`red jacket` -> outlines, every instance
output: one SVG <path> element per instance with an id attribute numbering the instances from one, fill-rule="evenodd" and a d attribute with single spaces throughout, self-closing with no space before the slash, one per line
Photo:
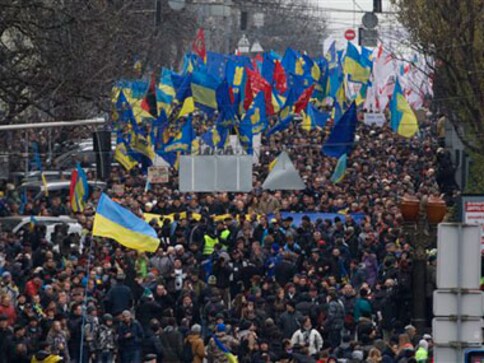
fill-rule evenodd
<path id="1" fill-rule="evenodd" d="M 0 315 L 6 315 L 8 319 L 8 323 L 10 326 L 14 326 L 16 319 L 17 318 L 15 309 L 13 305 L 11 304 L 7 307 L 0 305 Z"/>
<path id="2" fill-rule="evenodd" d="M 27 296 L 32 297 L 35 295 L 37 295 L 39 290 L 39 286 L 36 285 L 33 280 L 30 280 L 26 283 L 25 288 L 25 292 Z"/>

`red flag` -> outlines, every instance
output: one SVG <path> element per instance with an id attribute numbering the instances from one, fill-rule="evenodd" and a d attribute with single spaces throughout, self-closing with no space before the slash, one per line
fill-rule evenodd
<path id="1" fill-rule="evenodd" d="M 312 95 L 315 86 L 313 83 L 313 85 L 307 88 L 304 91 L 298 99 L 295 104 L 295 108 L 294 112 L 297 114 L 301 112 L 301 111 L 305 109 Z"/>
<path id="2" fill-rule="evenodd" d="M 156 118 L 158 117 L 157 107 L 156 90 L 156 80 L 155 73 L 153 72 L 150 83 L 149 88 L 146 94 L 141 103 L 141 108 L 146 111 L 151 115 Z"/>
<path id="3" fill-rule="evenodd" d="M 203 28 L 199 28 L 195 39 L 193 42 L 192 47 L 193 52 L 199 56 L 205 63 L 206 61 L 206 54 L 205 35 L 204 30 Z"/>
<path id="4" fill-rule="evenodd" d="M 285 71 L 281 64 L 279 60 L 275 61 L 274 73 L 274 77 L 275 87 L 281 95 L 287 91 L 287 81 Z"/>
<path id="5" fill-rule="evenodd" d="M 248 110 L 253 100 L 253 95 L 250 77 L 248 75 L 246 78 L 244 94 L 244 99 L 243 106 L 246 112 Z"/>
<path id="6" fill-rule="evenodd" d="M 258 72 L 250 70 L 249 68 L 246 68 L 246 71 L 251 84 L 252 92 L 253 94 L 257 94 L 261 91 L 265 92 L 264 93 L 266 104 L 266 112 L 270 115 L 274 115 L 274 109 L 272 103 L 272 89 L 270 85 Z"/>

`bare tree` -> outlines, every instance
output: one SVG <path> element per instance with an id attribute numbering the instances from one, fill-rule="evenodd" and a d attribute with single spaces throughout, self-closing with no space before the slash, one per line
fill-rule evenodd
<path id="1" fill-rule="evenodd" d="M 195 26 L 194 16 L 190 11 L 174 12 L 169 9 L 166 0 L 162 2 L 161 23 L 155 28 L 153 0 L 0 0 L 0 122 L 5 123 L 17 122 L 32 117 L 63 119 L 70 119 L 97 115 L 110 109 L 110 92 L 114 82 L 121 77 L 135 77 L 164 65 L 172 65 L 181 55 L 193 37 Z M 138 59 L 142 65 L 141 72 L 136 71 L 133 66 Z"/>
<path id="2" fill-rule="evenodd" d="M 434 71 L 435 75 L 434 90 L 436 102 L 446 113 L 460 135 L 462 140 L 469 150 L 480 155 L 484 155 L 484 23 L 484 2 L 480 0 L 464 0 L 460 1 L 446 0 L 392 0 L 397 6 L 399 10 L 399 19 L 409 31 L 413 44 L 423 53 L 432 56 L 435 60 Z"/>

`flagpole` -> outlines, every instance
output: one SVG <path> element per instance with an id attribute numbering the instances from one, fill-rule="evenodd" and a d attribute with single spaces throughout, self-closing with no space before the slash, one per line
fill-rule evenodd
<path id="1" fill-rule="evenodd" d="M 80 354 L 79 359 L 80 357 L 79 363 L 83 363 L 84 343 L 85 328 L 85 324 L 87 308 L 88 293 L 90 274 L 91 254 L 92 250 L 92 246 L 94 238 L 95 237 L 91 236 L 91 240 L 90 242 L 87 257 L 88 255 L 87 268 L 87 278 L 86 285 L 85 294 L 82 307 L 82 318 L 81 335 Z"/>

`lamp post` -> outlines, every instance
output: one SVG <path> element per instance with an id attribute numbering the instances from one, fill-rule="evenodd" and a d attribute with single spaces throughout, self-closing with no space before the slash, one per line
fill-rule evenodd
<path id="1" fill-rule="evenodd" d="M 412 304 L 412 322 L 419 333 L 423 333 L 426 326 L 426 286 L 427 256 L 426 251 L 434 242 L 436 238 L 436 226 L 444 219 L 447 209 L 445 203 L 442 199 L 435 197 L 431 197 L 421 200 L 414 196 L 409 195 L 405 195 L 402 199 L 400 206 L 401 213 L 405 222 L 403 228 L 406 236 L 408 236 L 414 249 L 413 255 L 412 284 L 413 295 Z"/>

